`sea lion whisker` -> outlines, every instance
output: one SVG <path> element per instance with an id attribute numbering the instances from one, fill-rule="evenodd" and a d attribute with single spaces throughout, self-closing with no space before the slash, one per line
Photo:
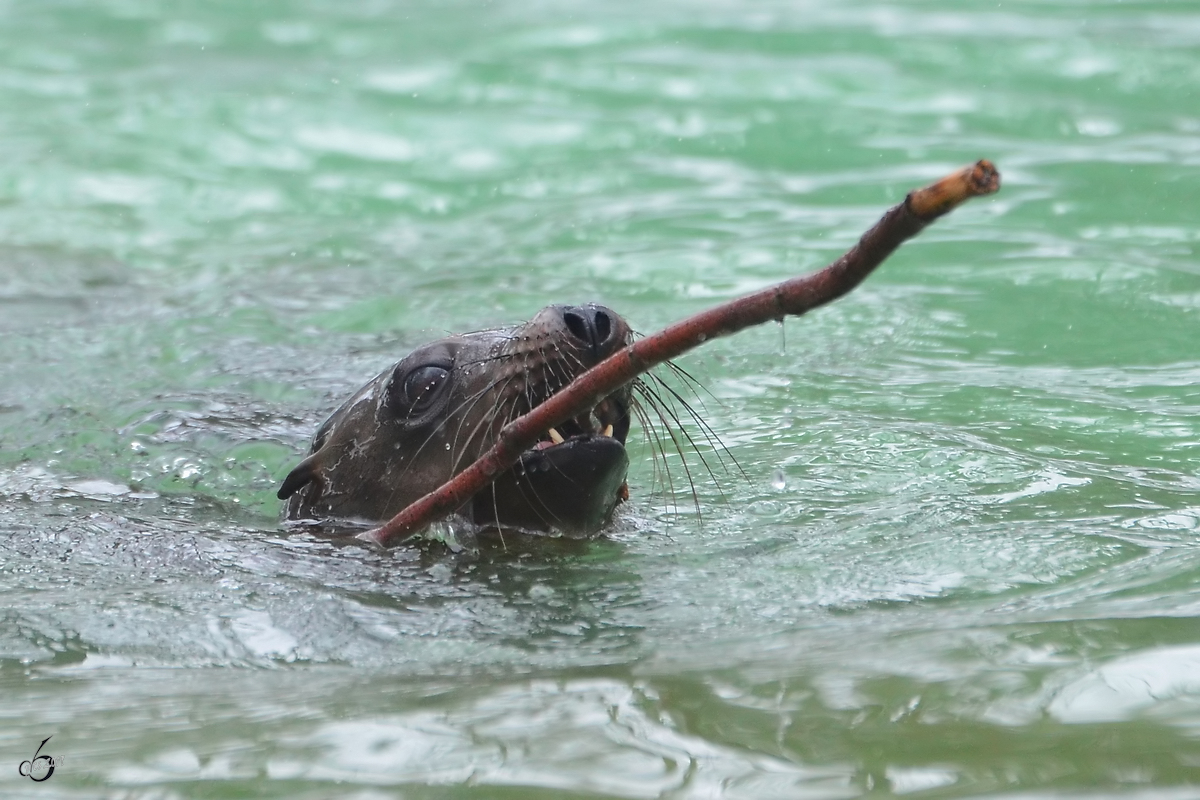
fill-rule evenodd
<path id="1" fill-rule="evenodd" d="M 664 426 L 669 434 L 685 470 L 699 517 L 702 523 L 697 489 L 685 456 L 679 436 L 683 437 L 692 450 L 700 459 L 712 483 L 720 493 L 723 500 L 725 496 L 721 483 L 708 459 L 693 438 L 677 413 L 673 404 L 665 401 L 660 394 L 647 384 L 642 383 L 636 388 L 643 397 L 653 396 L 655 402 L 652 405 L 661 418 L 665 411 L 674 423 L 675 428 L 664 421 Z M 720 464 L 728 472 L 722 459 Z M 720 451 L 716 451 L 720 459 Z"/>
<path id="2" fill-rule="evenodd" d="M 456 418 L 460 412 L 469 410 L 505 380 L 503 377 L 494 380 L 463 400 L 456 406 L 448 411 L 415 449 L 409 462 L 397 477 L 396 483 L 392 488 L 392 495 L 399 490 L 400 480 L 404 478 L 417 463 L 417 458 L 424 452 L 426 447 L 442 432 L 449 421 Z M 460 428 L 462 423 L 460 418 L 459 424 Z M 456 440 L 459 431 L 456 431 Z"/>
<path id="3" fill-rule="evenodd" d="M 649 373 L 649 377 L 653 379 L 659 386 L 670 394 L 675 401 L 684 408 L 703 434 L 709 446 L 715 454 L 721 467 L 727 474 L 730 470 L 726 460 L 727 456 L 743 478 L 748 481 L 749 477 L 736 458 L 724 444 L 717 433 L 674 387 L 657 374 Z M 688 439 L 697 453 L 704 461 L 704 455 L 688 435 Z M 673 414 L 686 436 L 686 429 L 682 424 L 678 416 Z M 717 482 L 710 467 L 709 472 Z"/>
<path id="4" fill-rule="evenodd" d="M 414 456 L 398 477 L 403 478 L 417 463 L 417 458 L 437 435 L 442 432 L 450 419 L 458 419 L 458 427 L 455 431 L 453 441 L 450 446 L 452 462 L 450 466 L 450 475 L 457 471 L 464 458 L 468 453 L 468 445 L 485 427 L 494 423 L 499 408 L 493 408 L 482 416 L 463 444 L 459 448 L 463 426 L 476 406 L 486 397 L 498 391 L 503 394 L 504 387 L 516 379 L 515 375 L 509 374 L 493 380 L 451 409 L 447 411 L 443 418 L 415 450 Z M 515 402 L 509 406 L 506 415 L 506 423 L 517 416 Z M 400 488 L 398 480 L 391 490 L 393 496 Z M 473 363 L 481 363 L 489 359 L 480 359 Z"/>
<path id="5" fill-rule="evenodd" d="M 507 552 L 507 547 L 500 518 L 499 502 L 494 490 L 491 494 L 491 500 L 492 514 L 495 528 L 499 536 L 503 552 Z"/>
<path id="6" fill-rule="evenodd" d="M 533 408 L 536 404 L 533 388 L 538 383 L 534 379 L 534 375 L 531 365 L 533 357 L 536 353 L 538 368 L 544 371 L 544 351 L 540 346 L 533 350 L 526 349 L 521 352 L 522 364 L 521 375 L 525 376 L 522 388 L 522 394 L 524 398 L 526 407 Z M 517 408 L 515 396 L 513 404 L 509 409 L 506 415 L 506 423 L 513 418 L 512 413 Z"/>
<path id="7" fill-rule="evenodd" d="M 716 476 L 704 454 L 690 434 L 675 409 L 674 403 L 669 402 L 656 390 L 650 385 L 643 382 L 638 385 L 637 390 L 644 397 L 653 397 L 654 405 L 660 416 L 664 410 L 668 414 L 681 435 L 687 439 L 687 443 L 701 460 L 713 481 L 717 482 Z M 673 393 L 671 387 L 664 384 L 655 376 L 660 386 L 673 394 L 676 401 L 682 402 L 686 409 L 687 405 L 678 395 Z M 709 440 L 709 446 L 713 448 L 713 442 Z M 719 451 L 714 446 L 714 451 L 719 455 Z"/>
<path id="8" fill-rule="evenodd" d="M 596 414 L 597 409 L 604 403 L 603 399 L 597 406 L 575 418 L 575 422 L 584 433 L 601 433 L 604 427 L 603 423 Z M 581 373 L 587 369 L 580 356 L 574 353 L 564 353 L 564 362 L 567 358 L 574 360 Z M 571 382 L 574 378 L 568 375 L 566 379 L 560 383 L 559 389 Z"/>
<path id="9" fill-rule="evenodd" d="M 545 382 L 549 392 L 548 396 L 552 394 L 571 382 L 572 378 L 569 373 L 565 371 L 567 364 L 561 363 L 564 370 L 563 375 L 556 375 L 554 371 L 555 364 L 559 363 L 558 361 L 552 362 L 549 360 L 545 360 L 542 365 L 545 378 Z M 582 371 L 582 362 L 578 362 Z M 556 386 L 552 386 L 552 382 L 557 382 Z"/>
<path id="10" fill-rule="evenodd" d="M 547 397 L 551 396 L 574 378 L 577 373 L 572 373 L 570 369 L 566 369 L 566 360 L 571 354 L 570 350 L 555 342 L 545 342 L 540 344 L 537 351 L 539 372 L 541 376 L 541 383 L 545 388 Z M 581 361 L 576 360 L 579 374 L 586 368 Z"/>
<path id="11" fill-rule="evenodd" d="M 675 514 L 678 514 L 678 505 L 674 488 L 674 482 L 670 467 L 666 457 L 666 449 L 661 436 L 657 427 L 641 402 L 634 398 L 631 407 L 647 437 L 647 442 L 651 450 L 653 470 L 651 488 L 652 493 L 656 484 L 662 486 L 665 493 L 670 499 L 670 506 Z"/>
<path id="12" fill-rule="evenodd" d="M 460 419 L 459 425 L 454 434 L 454 441 L 451 451 L 451 473 L 456 472 L 467 452 L 467 445 L 488 428 L 495 428 L 495 422 L 498 415 L 499 407 L 494 407 L 483 414 L 470 432 L 461 448 L 455 450 L 461 437 L 463 426 L 467 421 L 467 415 Z M 506 387 L 516 378 L 511 375 L 501 381 L 497 381 L 484 391 L 479 393 L 472 399 L 470 407 L 465 409 L 468 416 L 485 395 L 491 395 L 498 387 L 502 396 Z M 506 413 L 506 422 L 512 419 L 512 412 L 516 407 L 514 402 Z"/>
<path id="13" fill-rule="evenodd" d="M 716 482 L 716 478 L 703 455 L 698 450 L 675 414 L 650 387 L 640 381 L 636 389 L 644 397 L 652 397 L 656 402 L 650 403 L 651 407 L 662 422 L 663 426 L 671 440 L 685 473 L 696 510 L 698 520 L 703 524 L 703 516 L 696 487 L 695 481 L 683 450 L 682 443 L 664 413 L 665 408 L 691 446 L 699 454 L 704 465 L 711 478 Z"/>
<path id="14" fill-rule="evenodd" d="M 469 369 L 480 366 L 485 366 L 491 363 L 504 360 L 506 358 L 510 357 L 507 353 L 498 354 L 461 363 L 456 363 L 455 369 Z"/>
<path id="15" fill-rule="evenodd" d="M 673 360 L 668 360 L 663 363 L 677 376 L 683 380 L 701 404 L 702 408 L 705 408 L 705 402 L 701 393 L 707 396 L 723 408 L 727 407 L 725 402 L 718 397 L 701 382 Z"/>
<path id="16" fill-rule="evenodd" d="M 674 361 L 668 360 L 662 362 L 676 377 L 680 379 L 700 404 L 702 410 L 708 410 L 708 403 L 704 402 L 704 394 L 722 408 L 726 408 L 725 402 L 711 391 L 693 375 Z M 710 435 L 709 444 L 714 444 L 714 440 L 720 445 L 720 450 L 728 450 L 716 432 L 679 392 L 670 386 L 662 375 L 655 372 L 648 372 L 648 377 L 652 378 L 665 389 L 670 389 L 671 393 L 687 409 L 690 416 L 703 428 L 707 428 Z M 714 450 L 719 449 L 714 445 Z M 737 464 L 736 458 L 733 464 Z"/>
<path id="17" fill-rule="evenodd" d="M 707 396 L 723 408 L 727 407 L 725 402 L 715 395 L 697 379 L 686 370 L 673 361 L 663 362 L 676 377 L 680 378 L 699 403 L 702 410 L 707 411 L 707 405 L 701 393 Z M 715 439 L 720 445 L 720 449 L 727 451 L 716 432 L 692 406 L 689 402 L 676 391 L 671 391 L 688 410 L 693 419 L 711 435 L 710 444 Z M 655 373 L 647 373 L 665 387 L 670 386 L 662 376 Z M 744 473 L 734 458 L 734 464 Z"/>
<path id="18" fill-rule="evenodd" d="M 546 359 L 543 363 L 543 370 L 546 375 L 546 383 L 549 397 L 570 383 L 574 378 L 569 369 L 570 360 L 574 361 L 579 370 L 579 374 L 586 370 L 586 365 L 577 355 L 559 348 L 558 353 L 561 357 L 557 359 Z M 596 433 L 600 430 L 588 420 L 589 413 L 576 418 L 572 422 L 580 429 L 579 433 Z"/>
<path id="19" fill-rule="evenodd" d="M 574 361 L 575 366 L 579 368 L 580 373 L 584 372 L 587 368 L 580 354 L 576 353 L 567 353 L 566 357 Z M 570 383 L 569 379 L 566 383 Z"/>
<path id="20" fill-rule="evenodd" d="M 674 397 L 687 411 L 700 428 L 704 429 L 706 438 L 720 458 L 720 451 L 725 452 L 744 477 L 744 471 L 715 431 L 682 394 L 668 383 L 663 376 L 655 372 L 650 372 L 646 375 L 669 391 Z M 675 376 L 679 378 L 699 403 L 702 410 L 707 410 L 707 405 L 703 396 L 706 395 L 724 409 L 725 403 L 685 369 L 674 361 L 668 360 L 663 363 Z M 722 457 L 722 467 L 726 466 Z"/>
<path id="21" fill-rule="evenodd" d="M 508 375 L 503 382 L 495 381 L 485 392 L 491 392 L 497 390 L 502 399 L 508 386 L 517 379 L 518 374 L 527 377 L 522 389 L 527 405 L 522 409 L 515 398 L 510 402 L 498 401 L 497 406 L 482 416 L 467 438 L 467 442 L 471 441 L 487 426 L 492 426 L 497 431 L 522 414 L 537 405 L 533 392 L 533 382 L 528 379 L 531 374 L 530 363 L 531 353 L 525 349 L 519 355 L 522 359 L 522 370 Z M 457 471 L 466 453 L 466 446 L 452 455 L 452 471 Z M 461 430 L 461 425 L 455 436 L 455 442 L 457 443 Z M 498 425 L 494 424 L 502 415 L 503 421 Z M 473 407 L 466 409 L 468 416 Z M 538 350 L 538 356 L 542 355 L 542 351 Z"/>
<path id="22" fill-rule="evenodd" d="M 451 330 L 442 331 L 448 336 L 460 335 L 465 336 L 486 336 L 503 341 L 514 341 L 520 338 L 513 333 L 511 327 L 507 326 L 496 326 L 492 327 L 470 331 L 462 334 L 457 334 Z"/>

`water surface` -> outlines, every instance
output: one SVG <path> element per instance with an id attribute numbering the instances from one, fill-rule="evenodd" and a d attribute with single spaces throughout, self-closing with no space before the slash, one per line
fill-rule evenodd
<path id="1" fill-rule="evenodd" d="M 1200 11 L 1187 2 L 674 2 L 393 3 L 374 0 L 179 3 L 99 1 L 0 4 L 0 749 L 3 795 L 41 798 L 326 797 L 1194 797 L 1200 777 L 1200 261 L 1200 96 Z M 633 446 L 632 498 L 607 536 L 591 543 L 512 541 L 474 554 L 408 547 L 382 553 L 280 528 L 274 491 L 324 416 L 367 379 L 419 343 L 451 331 L 521 321 L 549 302 L 606 302 L 642 331 L 831 261 L 904 192 L 984 155 L 1001 166 L 1006 187 L 926 230 L 848 299 L 808 316 L 713 343 L 680 361 L 707 389 L 695 401 L 740 469 L 706 471 L 696 454 L 663 465 L 643 443 Z M 46 736 L 61 765 L 44 784 L 17 777 L 17 766 Z"/>

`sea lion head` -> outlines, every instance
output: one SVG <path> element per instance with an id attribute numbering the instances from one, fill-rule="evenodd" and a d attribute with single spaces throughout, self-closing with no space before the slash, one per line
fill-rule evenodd
<path id="1" fill-rule="evenodd" d="M 602 305 L 548 306 L 525 325 L 449 336 L 420 347 L 360 389 L 318 428 L 308 456 L 286 478 L 277 495 L 286 500 L 285 515 L 288 519 L 331 519 L 386 520 L 472 463 L 492 445 L 504 424 L 531 410 L 589 368 L 630 343 L 633 332 L 620 316 Z M 462 508 L 462 513 L 480 525 L 582 535 L 594 532 L 608 522 L 616 505 L 625 497 L 628 462 L 624 444 L 630 425 L 631 388 L 627 385 L 605 398 L 589 413 L 562 424 Z"/>

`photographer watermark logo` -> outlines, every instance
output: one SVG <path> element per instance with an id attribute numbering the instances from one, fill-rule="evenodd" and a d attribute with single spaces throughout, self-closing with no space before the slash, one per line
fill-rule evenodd
<path id="1" fill-rule="evenodd" d="M 27 777 L 36 782 L 41 782 L 50 778 L 53 774 L 56 766 L 62 763 L 62 758 L 56 760 L 53 756 L 40 754 L 42 749 L 52 736 L 44 739 L 32 758 L 21 763 L 19 767 L 19 774 L 23 777 Z"/>

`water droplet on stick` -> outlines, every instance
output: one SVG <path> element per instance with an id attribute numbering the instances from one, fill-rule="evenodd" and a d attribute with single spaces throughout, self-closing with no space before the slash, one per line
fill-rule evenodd
<path id="1" fill-rule="evenodd" d="M 787 485 L 786 478 L 782 469 L 781 468 L 777 468 L 772 475 L 770 484 L 773 489 L 777 491 L 781 491 L 785 489 Z"/>

